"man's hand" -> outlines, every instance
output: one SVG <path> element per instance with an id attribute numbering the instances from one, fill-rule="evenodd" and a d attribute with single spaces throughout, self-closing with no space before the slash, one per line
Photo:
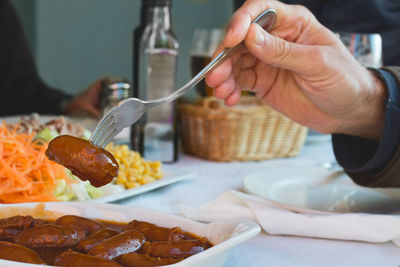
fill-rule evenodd
<path id="1" fill-rule="evenodd" d="M 299 123 L 324 133 L 342 133 L 378 139 L 381 134 L 383 126 L 385 89 L 381 81 L 365 68 L 360 65 L 348 51 L 336 35 L 320 24 L 310 12 L 302 6 L 288 5 L 272 0 L 249 0 L 234 14 L 221 47 L 215 53 L 219 53 L 224 47 L 232 47 L 244 40 L 247 45 L 209 74 L 206 80 L 208 85 L 215 88 L 215 96 L 220 99 L 224 99 L 226 104 L 230 106 L 234 105 L 238 102 L 242 90 L 248 90 L 254 92 L 259 99 Z M 277 22 L 273 30 L 269 34 L 258 25 L 250 23 L 259 13 L 270 8 L 277 10 Z"/>
<path id="2" fill-rule="evenodd" d="M 102 78 L 92 84 L 84 91 L 68 103 L 63 110 L 62 113 L 69 115 L 88 115 L 94 117 L 99 118 L 101 114 L 100 107 L 100 99 L 102 87 L 101 86 Z"/>

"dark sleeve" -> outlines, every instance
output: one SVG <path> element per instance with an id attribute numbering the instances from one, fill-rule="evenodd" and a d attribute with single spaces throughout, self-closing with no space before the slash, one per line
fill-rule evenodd
<path id="1" fill-rule="evenodd" d="M 388 97 L 385 101 L 385 119 L 383 135 L 380 141 L 375 141 L 353 136 L 337 134 L 332 136 L 334 152 L 337 160 L 351 178 L 357 183 L 361 185 L 373 187 L 400 187 L 400 99 L 399 95 L 400 91 L 400 67 L 388 67 L 376 71 L 378 75 L 382 78 L 386 86 L 388 93 Z"/>
<path id="2" fill-rule="evenodd" d="M 8 0 L 0 0 L 0 116 L 22 114 L 28 114 L 34 112 L 42 114 L 57 114 L 61 113 L 61 106 L 63 102 L 72 98 L 71 96 L 47 86 L 39 77 L 32 57 L 25 39 L 21 25 L 14 9 Z"/>

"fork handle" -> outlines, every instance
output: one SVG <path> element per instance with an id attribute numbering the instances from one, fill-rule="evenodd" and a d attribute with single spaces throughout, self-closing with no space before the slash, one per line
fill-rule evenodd
<path id="1" fill-rule="evenodd" d="M 180 89 L 174 92 L 166 97 L 145 101 L 146 107 L 148 109 L 152 107 L 161 103 L 174 101 L 175 100 L 187 92 L 205 78 L 208 73 L 221 63 L 227 58 L 233 54 L 242 47 L 244 46 L 244 42 L 242 42 L 234 47 L 225 49 L 221 52 L 195 76 Z M 273 9 L 268 9 L 255 18 L 252 22 L 252 24 L 257 23 L 267 31 L 271 30 L 274 26 L 276 22 L 276 11 Z"/>

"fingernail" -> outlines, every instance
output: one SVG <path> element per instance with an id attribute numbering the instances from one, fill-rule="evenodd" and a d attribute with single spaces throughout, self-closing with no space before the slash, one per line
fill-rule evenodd
<path id="1" fill-rule="evenodd" d="M 255 41 L 256 45 L 262 46 L 264 43 L 265 39 L 264 34 L 261 30 L 257 29 L 256 35 L 255 37 Z"/>

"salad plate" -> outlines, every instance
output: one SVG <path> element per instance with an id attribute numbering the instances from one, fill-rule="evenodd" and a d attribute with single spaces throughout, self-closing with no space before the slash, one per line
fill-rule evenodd
<path id="1" fill-rule="evenodd" d="M 97 119 L 90 117 L 74 117 L 64 116 L 66 119 L 70 121 L 81 125 L 86 128 L 89 132 L 93 131 L 97 125 L 98 121 Z M 129 128 L 126 128 L 114 138 L 115 143 L 116 142 L 121 143 L 129 141 L 130 135 L 130 133 Z M 0 121 L 4 120 L 6 122 L 10 124 L 14 124 L 18 122 L 23 118 L 28 118 L 32 115 L 19 115 L 15 116 L 10 116 L 0 117 Z M 60 117 L 60 115 L 40 115 L 38 120 L 42 123 L 46 123 L 50 121 L 54 120 Z"/>
<path id="2" fill-rule="evenodd" d="M 285 209 L 296 212 L 319 213 L 359 213 L 382 214 L 400 214 L 400 189 L 369 188 L 360 186 L 356 184 L 342 171 L 336 172 L 327 170 L 320 166 L 312 166 L 304 164 L 286 163 L 281 163 L 250 174 L 243 181 L 243 188 L 245 192 L 264 198 Z"/>
<path id="3" fill-rule="evenodd" d="M 140 186 L 135 188 L 129 189 L 121 189 L 121 191 L 115 191 L 110 194 L 107 194 L 107 188 L 104 192 L 104 195 L 100 197 L 89 200 L 89 201 L 101 203 L 106 203 L 113 202 L 121 200 L 128 198 L 144 193 L 175 183 L 188 179 L 193 178 L 194 174 L 190 172 L 174 171 L 163 166 L 164 177 L 158 180 Z"/>
<path id="4" fill-rule="evenodd" d="M 200 267 L 205 266 L 222 267 L 229 254 L 230 250 L 235 247 L 258 234 L 261 230 L 260 226 L 252 221 L 246 221 L 234 223 L 223 222 L 205 223 L 201 223 L 181 217 L 128 206 L 111 204 L 91 203 L 63 203 L 47 202 L 40 212 L 42 219 L 55 219 L 65 214 L 82 216 L 93 219 L 106 220 L 110 220 L 118 222 L 129 222 L 135 219 L 149 222 L 162 227 L 166 227 L 170 228 L 178 226 L 184 230 L 200 236 L 206 237 L 214 246 L 202 252 L 187 258 L 177 263 L 167 266 L 186 267 Z M 34 217 L 38 217 L 35 213 L 35 209 L 38 209 L 38 203 L 29 203 L 25 204 L 9 204 L 0 206 L 0 218 L 18 215 L 30 215 Z M 38 265 L 22 263 L 5 260 L 0 260 L 0 266 L 16 266 L 25 267 Z"/>
<path id="5" fill-rule="evenodd" d="M 76 201 L 90 201 L 104 203 L 118 201 L 162 187 L 193 177 L 193 173 L 186 172 L 174 169 L 168 166 L 162 165 L 162 171 L 164 175 L 161 179 L 157 179 L 153 181 L 136 187 L 129 190 L 123 186 L 112 183 L 99 188 L 92 187 L 88 181 L 82 181 L 75 177 L 68 171 L 66 173 L 78 182 L 69 184 L 63 180 L 59 179 L 55 188 L 55 193 L 57 200 L 69 202 Z M 51 121 L 58 121 L 52 126 L 56 125 L 62 129 L 68 128 L 67 123 L 71 122 L 78 124 L 72 127 L 78 127 L 84 129 L 85 139 L 90 133 L 90 129 L 96 126 L 97 121 L 89 118 L 61 118 L 60 116 L 46 115 L 25 115 L 20 116 L 0 117 L 0 121 L 4 120 L 8 124 L 14 124 L 18 122 L 23 118 L 28 121 L 29 127 L 37 127 L 38 124 L 45 124 Z M 50 140 L 58 135 L 57 131 L 45 129 L 35 135 L 44 140 Z M 123 135 L 115 143 L 123 142 L 122 140 L 128 141 L 129 134 L 125 136 Z M 31 130 L 36 128 L 30 128 Z"/>

